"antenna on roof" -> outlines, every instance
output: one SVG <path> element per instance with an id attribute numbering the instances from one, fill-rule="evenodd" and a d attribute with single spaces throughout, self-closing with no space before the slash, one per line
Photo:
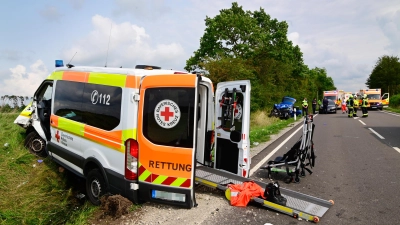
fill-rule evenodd
<path id="1" fill-rule="evenodd" d="M 71 59 L 66 65 L 68 68 L 71 68 L 75 66 L 71 64 L 70 63 L 74 57 L 77 53 L 76 51 L 75 53 Z"/>
<path id="2" fill-rule="evenodd" d="M 112 23 L 111 21 L 111 26 L 110 30 L 109 39 L 107 53 L 105 67 L 107 67 L 108 54 L 110 42 L 111 34 L 112 27 Z"/>

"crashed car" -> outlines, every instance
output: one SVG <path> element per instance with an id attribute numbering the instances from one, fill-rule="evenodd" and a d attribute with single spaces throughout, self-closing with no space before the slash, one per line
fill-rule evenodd
<path id="1" fill-rule="evenodd" d="M 286 97 L 283 97 L 282 102 L 278 104 L 274 104 L 274 106 L 272 110 L 271 109 L 270 117 L 272 117 L 272 116 L 281 118 L 285 119 L 289 119 L 290 117 L 294 117 L 294 115 L 298 116 L 302 114 L 302 112 L 299 108 L 294 106 L 295 102 L 296 104 L 296 99 L 293 98 L 288 96 L 284 96 Z"/>

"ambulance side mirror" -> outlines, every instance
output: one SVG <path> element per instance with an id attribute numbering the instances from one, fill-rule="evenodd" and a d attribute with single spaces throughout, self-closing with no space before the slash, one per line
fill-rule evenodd
<path id="1" fill-rule="evenodd" d="M 231 131 L 230 135 L 230 139 L 232 142 L 236 142 L 237 143 L 241 141 L 241 132 L 237 131 Z"/>

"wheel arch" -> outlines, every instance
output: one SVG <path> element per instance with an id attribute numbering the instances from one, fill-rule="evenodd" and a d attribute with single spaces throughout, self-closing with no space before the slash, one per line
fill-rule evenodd
<path id="1" fill-rule="evenodd" d="M 108 178 L 106 174 L 105 170 L 101 163 L 95 158 L 91 157 L 90 157 L 86 159 L 84 163 L 83 173 L 86 178 L 88 174 L 91 170 L 95 169 L 99 169 L 99 170 L 103 177 L 107 188 L 109 187 L 109 183 Z"/>

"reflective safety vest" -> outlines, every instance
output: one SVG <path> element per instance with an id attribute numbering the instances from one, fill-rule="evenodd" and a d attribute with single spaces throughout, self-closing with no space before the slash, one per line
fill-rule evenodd
<path id="1" fill-rule="evenodd" d="M 358 107 L 359 106 L 359 102 L 356 98 L 354 101 L 354 107 Z"/>
<path id="2" fill-rule="evenodd" d="M 352 99 L 347 100 L 349 101 L 347 105 L 349 108 L 353 108 L 354 104 L 354 100 Z"/>
<path id="3" fill-rule="evenodd" d="M 308 106 L 308 102 L 305 100 L 303 100 L 302 105 L 304 107 Z"/>
<path id="4" fill-rule="evenodd" d="M 264 191 L 262 187 L 257 184 L 253 181 L 248 181 L 250 182 L 245 182 L 241 184 L 229 184 L 228 187 L 230 190 L 230 202 L 232 206 L 238 206 L 245 207 L 252 198 L 257 197 L 261 197 L 265 199 L 264 195 Z"/>
<path id="5" fill-rule="evenodd" d="M 364 98 L 362 101 L 362 106 L 360 107 L 367 107 L 368 103 L 368 98 Z"/>

